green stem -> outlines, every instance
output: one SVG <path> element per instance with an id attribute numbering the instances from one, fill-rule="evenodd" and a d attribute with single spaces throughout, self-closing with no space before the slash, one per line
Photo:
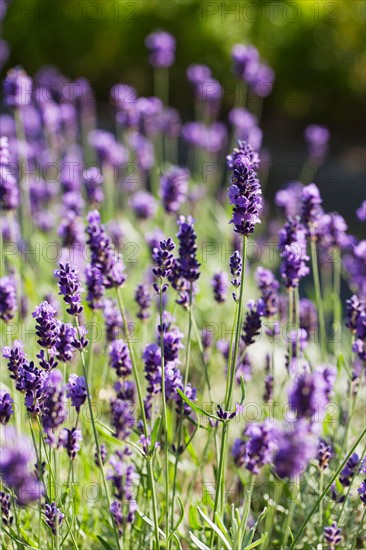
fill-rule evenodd
<path id="1" fill-rule="evenodd" d="M 321 501 L 322 501 L 329 490 L 332 484 L 338 476 L 341 471 L 344 467 L 354 451 L 362 439 L 366 434 L 366 427 L 360 435 L 352 447 L 345 459 L 337 469 L 331 478 L 326 487 L 323 491 L 322 495 L 317 499 L 317 501 L 311 509 L 301 526 L 291 546 L 290 550 L 294 549 L 303 532 L 309 521 L 318 507 Z"/>
<path id="2" fill-rule="evenodd" d="M 106 499 L 108 504 L 108 508 L 111 518 L 115 537 L 118 550 L 120 550 L 119 538 L 114 518 L 110 508 L 111 505 L 109 493 L 104 470 L 101 457 L 99 441 L 95 423 L 94 415 L 92 406 L 89 386 L 88 377 L 84 354 L 83 350 L 80 350 L 80 354 L 85 382 L 87 394 L 87 399 L 90 417 L 95 444 L 98 458 L 99 468 L 101 473 L 103 486 Z M 80 338 L 80 327 L 77 315 L 76 318 L 75 316 L 78 333 Z"/>
<path id="3" fill-rule="evenodd" d="M 365 524 L 366 516 L 366 505 L 364 508 L 364 512 L 363 512 L 359 527 L 354 538 L 352 545 L 350 550 L 352 550 L 354 549 L 357 542 L 358 537 L 360 534 Z"/>
<path id="4" fill-rule="evenodd" d="M 160 336 L 161 360 L 161 381 L 162 399 L 163 421 L 163 427 L 165 442 L 165 498 L 166 540 L 169 538 L 169 466 L 168 431 L 167 408 L 166 403 L 165 380 L 165 371 L 164 348 L 163 314 L 162 288 L 163 284 L 162 279 L 160 279 L 160 298 L 159 302 L 160 320 L 160 327 L 161 331 Z"/>
<path id="5" fill-rule="evenodd" d="M 340 293 L 341 293 L 341 251 L 337 247 L 334 259 L 333 268 L 333 317 L 334 328 L 336 333 L 334 344 L 334 352 L 336 359 L 339 355 L 342 343 L 342 305 Z"/>
<path id="6" fill-rule="evenodd" d="M 266 538 L 263 544 L 263 550 L 267 548 L 269 543 L 271 540 L 271 534 L 273 529 L 273 525 L 278 503 L 279 503 L 281 496 L 283 487 L 283 483 L 276 479 L 275 482 L 275 486 L 274 495 L 269 507 L 267 514 L 264 531 L 268 533 Z M 284 536 L 286 536 L 287 521 L 284 530 Z M 285 544 L 283 547 L 285 548 Z"/>
<path id="7" fill-rule="evenodd" d="M 138 370 L 136 364 L 133 351 L 130 340 L 127 319 L 121 294 L 121 288 L 116 289 L 117 298 L 122 317 L 122 318 L 126 333 L 126 338 L 130 356 L 138 397 L 145 438 L 149 436 L 146 416 Z M 152 493 L 153 505 L 154 527 L 154 531 L 156 550 L 159 550 L 160 545 L 159 540 L 159 535 L 158 516 L 155 483 L 151 461 L 150 457 L 147 461 L 147 468 L 151 493 Z"/>
<path id="8" fill-rule="evenodd" d="M 213 517 L 213 521 L 215 521 L 216 511 L 217 513 L 220 497 L 220 493 L 222 489 L 222 485 L 221 481 L 223 477 L 224 459 L 224 455 L 226 451 L 226 443 L 227 439 L 228 425 L 226 421 L 223 425 L 222 439 L 220 451 L 220 456 L 218 473 L 217 477 L 216 486 L 214 506 Z M 215 531 L 212 529 L 210 543 L 210 547 L 212 550 L 215 537 Z"/>
<path id="9" fill-rule="evenodd" d="M 317 256 L 316 241 L 312 239 L 310 243 L 311 255 L 312 267 L 314 282 L 316 297 L 317 306 L 319 319 L 320 331 L 320 337 L 321 357 L 324 362 L 326 357 L 325 340 L 325 321 L 323 305 L 320 284 L 318 264 Z"/>
<path id="10" fill-rule="evenodd" d="M 320 530 L 322 530 L 323 524 L 323 501 L 320 501 L 319 506 L 319 526 Z M 323 491 L 324 475 L 324 470 L 322 467 L 320 471 L 319 484 L 319 495 L 321 495 Z"/>

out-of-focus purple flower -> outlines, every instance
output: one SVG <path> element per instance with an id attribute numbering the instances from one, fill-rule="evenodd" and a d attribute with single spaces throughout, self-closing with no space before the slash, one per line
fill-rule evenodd
<path id="1" fill-rule="evenodd" d="M 134 297 L 137 304 L 139 308 L 137 315 L 138 318 L 144 321 L 150 317 L 150 308 L 152 300 L 148 287 L 144 284 L 139 284 L 136 288 Z"/>
<path id="2" fill-rule="evenodd" d="M 62 524 L 63 520 L 65 516 L 57 506 L 55 502 L 50 503 L 52 504 L 45 504 L 44 509 L 45 517 L 45 521 L 48 526 L 51 530 L 54 536 L 56 536 L 57 530 Z"/>
<path id="3" fill-rule="evenodd" d="M 145 172 L 151 169 L 154 165 L 155 160 L 154 153 L 154 149 L 152 144 L 150 140 L 139 133 L 132 133 L 129 137 L 129 143 L 135 155 L 138 168 L 142 171 Z"/>
<path id="4" fill-rule="evenodd" d="M 316 239 L 319 235 L 321 230 L 321 225 L 323 213 L 321 208 L 322 200 L 318 187 L 313 182 L 303 188 L 301 198 L 301 221 L 307 231 L 307 233 L 312 239 Z"/>
<path id="5" fill-rule="evenodd" d="M 181 120 L 179 112 L 173 108 L 168 107 L 164 109 L 164 110 L 161 116 L 161 131 L 165 133 L 168 137 L 172 138 L 176 138 L 180 136 L 181 130 Z"/>
<path id="6" fill-rule="evenodd" d="M 68 455 L 70 460 L 74 460 L 78 451 L 80 450 L 80 446 L 79 442 L 82 441 L 82 437 L 81 430 L 74 427 L 71 429 L 65 428 L 64 427 L 59 436 L 58 445 L 66 449 Z"/>
<path id="7" fill-rule="evenodd" d="M 231 184 L 228 191 L 230 202 L 234 207 L 231 221 L 235 226 L 235 232 L 248 236 L 253 232 L 256 224 L 260 222 L 259 214 L 262 208 L 262 200 L 261 196 L 262 192 L 255 168 L 258 164 L 253 150 L 244 142 L 239 142 L 239 148 L 234 150 L 232 155 L 228 157 L 228 165 L 233 171 L 231 178 Z"/>
<path id="8" fill-rule="evenodd" d="M 228 290 L 229 280 L 228 276 L 226 272 L 221 272 L 213 275 L 211 282 L 211 285 L 213 289 L 215 302 L 222 303 L 226 302 L 227 294 Z"/>
<path id="9" fill-rule="evenodd" d="M 188 188 L 188 182 L 190 175 L 189 170 L 185 168 L 181 168 L 177 166 L 172 166 L 161 176 L 160 183 L 160 195 L 165 211 L 170 214 L 172 213 L 176 213 L 187 198 Z"/>
<path id="10" fill-rule="evenodd" d="M 73 373 L 70 375 L 69 380 L 67 386 L 67 397 L 71 399 L 72 406 L 74 406 L 78 414 L 87 397 L 87 393 L 86 382 L 84 377 Z"/>
<path id="11" fill-rule="evenodd" d="M 5 391 L 6 390 L 1 389 L 0 392 L 0 424 L 6 425 L 9 421 L 12 414 L 13 415 L 14 413 L 13 406 L 13 400 L 10 395 L 10 394 Z"/>
<path id="12" fill-rule="evenodd" d="M 33 447 L 29 439 L 19 435 L 14 428 L 6 427 L 2 439 L 0 457 L 0 475 L 4 484 L 9 488 L 14 490 L 19 504 L 24 505 L 39 499 L 43 492 L 43 488 L 32 472 L 33 464 L 35 461 Z"/>
<path id="13" fill-rule="evenodd" d="M 102 443 L 99 447 L 100 459 L 103 465 L 105 464 L 108 454 L 108 452 L 106 446 L 103 444 Z M 99 463 L 99 461 L 98 452 L 96 451 L 94 455 L 94 461 L 97 466 L 101 465 Z"/>
<path id="14" fill-rule="evenodd" d="M 138 129 L 140 134 L 148 138 L 152 138 L 162 131 L 162 125 L 163 103 L 159 98 L 152 96 L 154 97 L 142 97 L 137 100 L 136 107 L 138 119 Z"/>
<path id="15" fill-rule="evenodd" d="M 83 306 L 81 304 L 81 292 L 83 292 L 79 279 L 78 268 L 68 263 L 64 265 L 60 263 L 59 266 L 60 268 L 54 271 L 54 275 L 58 280 L 58 285 L 60 290 L 59 295 L 63 296 L 64 301 L 68 304 L 67 313 L 73 316 L 79 316 L 83 310 Z"/>
<path id="16" fill-rule="evenodd" d="M 143 191 L 138 191 L 130 198 L 129 203 L 130 206 L 138 218 L 144 220 L 152 218 L 156 213 L 157 208 L 157 204 L 154 198 L 150 193 Z"/>
<path id="17" fill-rule="evenodd" d="M 209 153 L 216 154 L 222 151 L 227 146 L 227 130 L 225 125 L 220 122 L 214 122 L 210 125 L 206 127 L 203 123 L 197 122 L 188 122 L 182 126 L 182 134 L 185 141 L 190 145 L 208 151 Z"/>
<path id="18" fill-rule="evenodd" d="M 62 385 L 62 373 L 57 370 L 53 370 L 48 373 L 43 385 L 43 400 L 41 416 L 41 421 L 47 437 L 47 442 L 51 445 L 54 443 L 55 439 L 54 431 L 63 424 L 68 415 L 66 407 L 65 393 L 65 389 Z"/>
<path id="19" fill-rule="evenodd" d="M 10 374 L 10 378 L 17 380 L 19 371 L 27 361 L 26 355 L 23 349 L 24 347 L 22 340 L 14 340 L 12 348 L 6 346 L 2 348 L 2 356 L 8 360 L 8 367 Z"/>
<path id="20" fill-rule="evenodd" d="M 253 46 L 249 45 L 235 44 L 232 50 L 232 56 L 234 67 L 234 74 L 247 83 L 250 89 L 252 90 L 261 97 L 266 97 L 271 93 L 275 76 L 274 71 L 265 63 L 260 61 L 258 50 Z"/>
<path id="21" fill-rule="evenodd" d="M 115 85 L 111 89 L 110 94 L 110 98 L 113 105 L 120 109 L 124 111 L 127 107 L 135 104 L 137 100 L 137 92 L 132 86 L 125 84 L 120 83 Z"/>
<path id="22" fill-rule="evenodd" d="M 115 166 L 125 164 L 128 160 L 128 153 L 125 147 L 117 142 L 112 133 L 102 130 L 93 130 L 88 137 L 90 145 L 96 149 L 99 163 L 102 166 Z"/>
<path id="23" fill-rule="evenodd" d="M 153 67 L 169 67 L 175 62 L 175 56 L 176 42 L 174 38 L 170 33 L 163 31 L 157 31 L 148 35 L 145 40 L 145 44 L 151 53 L 149 58 L 150 62 Z"/>
<path id="24" fill-rule="evenodd" d="M 234 461 L 235 465 L 239 467 L 243 465 L 244 464 L 247 453 L 246 448 L 246 443 L 244 440 L 237 438 L 237 440 L 236 438 L 232 447 L 232 454 Z"/>
<path id="25" fill-rule="evenodd" d="M 306 422 L 301 420 L 292 425 L 291 430 L 283 429 L 279 429 L 276 435 L 277 451 L 274 456 L 273 462 L 277 475 L 281 478 L 288 478 L 293 479 L 304 472 L 309 461 L 314 458 L 317 449 L 315 439 Z"/>
<path id="26" fill-rule="evenodd" d="M 275 196 L 275 203 L 279 208 L 286 218 L 295 216 L 300 215 L 301 202 L 301 198 L 302 192 L 304 186 L 299 182 L 295 181 L 288 184 L 286 188 L 278 191 Z"/>
<path id="27" fill-rule="evenodd" d="M 279 297 L 278 299 L 279 284 L 270 270 L 265 269 L 262 267 L 258 267 L 255 274 L 258 287 L 261 292 L 261 297 L 264 303 L 265 307 L 264 316 L 269 317 L 278 314 L 278 305 Z"/>
<path id="28" fill-rule="evenodd" d="M 46 301 L 43 301 L 31 315 L 36 319 L 36 334 L 38 338 L 37 342 L 42 347 L 50 349 L 56 344 L 59 330 L 59 325 L 55 315 L 56 315 L 56 311 L 54 307 Z"/>
<path id="29" fill-rule="evenodd" d="M 306 253 L 306 239 L 305 230 L 297 218 L 289 218 L 284 227 L 279 234 L 279 243 L 278 247 L 281 252 L 282 261 L 280 271 L 287 288 L 293 287 L 294 288 L 298 286 L 301 279 L 309 273 L 309 269 L 305 262 L 309 259 Z"/>
<path id="30" fill-rule="evenodd" d="M 91 166 L 83 171 L 83 177 L 86 193 L 88 203 L 92 205 L 98 205 L 102 203 L 104 199 L 103 184 L 104 179 L 102 174 L 99 168 L 95 166 Z"/>
<path id="31" fill-rule="evenodd" d="M 259 60 L 259 52 L 255 47 L 251 45 L 235 44 L 232 49 L 231 54 L 233 62 L 234 67 L 233 67 L 235 75 L 242 79 L 246 78 L 245 77 L 245 70 L 248 64 L 253 63 L 257 63 Z"/>
<path id="32" fill-rule="evenodd" d="M 350 486 L 352 478 L 353 478 L 356 472 L 359 465 L 359 457 L 357 453 L 353 453 L 347 462 L 345 466 L 341 472 L 339 478 L 340 483 L 345 487 L 346 487 Z"/>
<path id="33" fill-rule="evenodd" d="M 289 392 L 289 404 L 291 409 L 295 412 L 298 419 L 303 418 L 314 419 L 318 421 L 324 417 L 326 404 L 328 403 L 328 396 L 331 390 L 332 384 L 328 383 L 323 372 L 316 371 L 312 373 L 305 373 L 298 376 Z"/>
<path id="34" fill-rule="evenodd" d="M 306 298 L 301 298 L 299 304 L 300 324 L 300 328 L 304 329 L 309 337 L 313 334 L 317 327 L 317 322 L 318 320 L 316 307 L 312 301 Z"/>
<path id="35" fill-rule="evenodd" d="M 364 200 L 361 205 L 356 211 L 356 214 L 359 220 L 363 222 L 365 222 L 366 220 L 366 200 Z"/>
<path id="36" fill-rule="evenodd" d="M 62 241 L 62 246 L 70 248 L 84 243 L 84 226 L 79 216 L 71 210 L 66 213 L 61 222 L 58 228 L 57 232 Z"/>
<path id="37" fill-rule="evenodd" d="M 7 323 L 13 319 L 17 310 L 17 301 L 15 284 L 13 278 L 9 276 L 5 276 L 0 279 L 0 318 Z"/>
<path id="38" fill-rule="evenodd" d="M 183 335 L 177 327 L 170 327 L 169 330 L 163 330 L 163 336 L 159 335 L 159 344 L 160 342 L 160 338 L 163 337 L 164 356 L 164 360 L 167 362 L 174 361 L 178 359 L 179 350 L 183 348 L 183 344 L 181 342 Z"/>
<path id="39" fill-rule="evenodd" d="M 361 294 L 362 295 L 366 295 L 366 271 L 364 267 L 366 262 L 366 240 L 363 240 L 356 244 L 352 247 L 349 254 L 344 257 L 344 265 L 346 270 L 349 275 L 350 280 L 350 284 L 353 291 Z"/>
<path id="40" fill-rule="evenodd" d="M 19 204 L 19 192 L 16 180 L 9 165 L 10 159 L 9 142 L 7 136 L 1 136 L 0 139 L 0 210 L 10 211 L 16 209 Z"/>
<path id="41" fill-rule="evenodd" d="M 118 377 L 120 378 L 124 378 L 130 375 L 132 371 L 132 365 L 128 348 L 127 344 L 122 340 L 116 340 L 112 342 L 109 348 L 109 362 L 111 367 L 115 370 Z"/>
<path id="42" fill-rule="evenodd" d="M 32 90 L 32 80 L 22 68 L 16 67 L 9 70 L 4 81 L 4 100 L 7 106 L 19 108 L 29 104 L 31 102 Z"/>
<path id="43" fill-rule="evenodd" d="M 10 509 L 10 494 L 3 492 L 5 491 L 0 491 L 0 499 L 1 519 L 2 521 L 5 526 L 10 527 L 12 524 L 14 519 Z"/>
<path id="44" fill-rule="evenodd" d="M 338 526 L 336 522 L 332 522 L 334 523 L 330 526 L 324 528 L 324 538 L 328 545 L 329 550 L 335 550 L 336 546 L 338 546 L 342 541 L 341 531 L 343 531 Z"/>
<path id="45" fill-rule="evenodd" d="M 244 108 L 235 108 L 230 111 L 229 116 L 230 123 L 231 123 L 235 130 L 235 136 L 237 140 L 242 140 L 246 142 L 256 151 L 260 150 L 262 143 L 263 132 L 257 125 L 257 121 L 256 117 Z"/>
<path id="46" fill-rule="evenodd" d="M 321 217 L 320 224 L 320 240 L 321 244 L 326 250 L 335 248 L 336 247 L 343 249 L 347 247 L 350 243 L 350 237 L 346 234 L 348 227 L 343 217 L 335 212 L 329 214 L 325 214 Z M 335 261 L 339 259 L 336 257 Z"/>
<path id="47" fill-rule="evenodd" d="M 330 459 L 332 458 L 333 453 L 332 446 L 322 439 L 320 439 L 318 444 L 317 455 L 317 459 L 319 464 L 319 468 L 323 470 L 327 469 L 328 468 Z"/>
<path id="48" fill-rule="evenodd" d="M 111 402 L 111 423 L 115 430 L 116 436 L 119 439 L 124 440 L 129 436 L 134 425 L 135 421 L 133 406 L 131 402 L 122 400 L 118 398 Z"/>
<path id="49" fill-rule="evenodd" d="M 115 251 L 107 234 L 104 225 L 101 224 L 100 215 L 96 209 L 88 213 L 87 217 L 88 225 L 87 230 L 88 238 L 87 242 L 91 252 L 91 265 L 98 268 L 103 275 L 104 281 L 105 288 L 114 288 L 123 285 L 126 280 L 125 269 L 122 261 L 119 255 Z"/>
<path id="50" fill-rule="evenodd" d="M 245 467 L 254 474 L 258 475 L 263 466 L 271 462 L 273 454 L 276 449 L 276 444 L 274 436 L 274 430 L 273 425 L 268 419 L 262 423 L 251 423 L 245 431 L 244 435 L 247 439 L 245 446 L 246 453 L 244 461 Z"/>
<path id="51" fill-rule="evenodd" d="M 261 318 L 265 311 L 265 305 L 262 299 L 256 300 L 258 301 L 250 300 L 247 305 L 248 311 L 247 311 L 243 327 L 242 337 L 241 338 L 247 347 L 248 346 L 256 342 L 256 338 L 260 333 L 262 323 Z"/>
<path id="52" fill-rule="evenodd" d="M 328 150 L 328 145 L 330 134 L 328 128 L 322 125 L 310 124 L 305 130 L 304 134 L 304 138 L 308 145 L 308 154 L 310 158 L 319 159 L 324 158 Z"/>
<path id="53" fill-rule="evenodd" d="M 115 301 L 110 299 L 106 299 L 103 304 L 104 306 L 103 311 L 105 323 L 107 341 L 111 342 L 119 338 L 121 334 L 123 325 L 123 321 L 117 305 Z"/>
<path id="54" fill-rule="evenodd" d="M 191 84 L 195 86 L 200 84 L 210 79 L 212 75 L 210 68 L 205 65 L 193 64 L 188 67 L 186 72 L 187 78 Z"/>
<path id="55" fill-rule="evenodd" d="M 269 374 L 268 373 L 265 377 L 264 386 L 264 392 L 263 399 L 265 403 L 267 403 L 273 399 L 274 379 L 273 375 Z"/>
<path id="56" fill-rule="evenodd" d="M 114 518 L 119 529 L 122 530 L 126 523 L 132 523 L 137 509 L 137 504 L 134 497 L 134 488 L 139 479 L 133 464 L 128 464 L 127 459 L 131 453 L 127 446 L 123 451 L 116 451 L 115 455 L 111 456 L 109 463 L 111 468 L 107 475 L 107 479 L 112 481 L 114 489 L 114 495 L 117 500 L 112 503 L 111 508 Z M 127 512 L 126 516 L 122 516 L 122 509 L 120 503 L 127 504 Z"/>

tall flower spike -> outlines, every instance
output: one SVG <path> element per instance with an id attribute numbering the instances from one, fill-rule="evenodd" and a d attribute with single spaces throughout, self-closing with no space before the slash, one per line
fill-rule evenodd
<path id="1" fill-rule="evenodd" d="M 240 234 L 247 236 L 253 233 L 256 224 L 260 222 L 259 215 L 262 209 L 262 200 L 261 196 L 262 192 L 256 171 L 259 161 L 258 157 L 251 147 L 244 142 L 239 142 L 239 149 L 235 149 L 232 155 L 228 157 L 228 165 L 232 170 L 231 184 L 228 191 L 230 202 L 234 207 L 231 221 L 235 226 L 235 231 Z"/>
<path id="2" fill-rule="evenodd" d="M 55 501 L 50 504 L 45 504 L 44 511 L 46 519 L 46 523 L 51 530 L 54 536 L 56 535 L 56 531 L 61 525 L 65 516 L 57 507 Z"/>
<path id="3" fill-rule="evenodd" d="M 7 323 L 13 319 L 17 310 L 17 306 L 16 291 L 14 282 L 12 278 L 8 276 L 0 278 L 0 318 Z"/>
<path id="4" fill-rule="evenodd" d="M 186 199 L 188 191 L 188 181 L 190 175 L 188 169 L 173 166 L 162 175 L 160 182 L 160 195 L 165 211 L 169 214 L 177 212 Z"/>
<path id="5" fill-rule="evenodd" d="M 134 298 L 136 302 L 139 307 L 139 310 L 136 316 L 143 321 L 147 320 L 150 316 L 150 308 L 152 300 L 148 287 L 144 284 L 139 284 L 136 288 Z"/>
<path id="6" fill-rule="evenodd" d="M 0 138 L 0 210 L 10 211 L 17 208 L 19 204 L 19 190 L 15 179 L 11 172 L 9 165 L 10 154 L 9 149 L 8 137 L 2 136 Z"/>
<path id="7" fill-rule="evenodd" d="M 80 283 L 77 268 L 68 263 L 64 265 L 60 263 L 60 269 L 54 271 L 54 275 L 58 280 L 59 289 L 60 289 L 59 295 L 62 295 L 64 300 L 69 306 L 66 311 L 73 316 L 79 316 L 83 309 L 81 302 L 81 293 L 83 290 Z"/>
<path id="8" fill-rule="evenodd" d="M 312 239 L 316 239 L 319 235 L 321 230 L 321 225 L 323 212 L 321 207 L 322 201 L 318 187 L 313 182 L 303 188 L 301 196 L 301 220 L 307 231 L 307 233 Z"/>
<path id="9" fill-rule="evenodd" d="M 56 343 L 59 330 L 59 325 L 55 316 L 56 315 L 56 311 L 54 307 L 46 301 L 43 301 L 31 315 L 36 319 L 36 334 L 38 337 L 37 341 L 40 346 L 48 349 L 52 348 Z"/>
<path id="10" fill-rule="evenodd" d="M 338 546 L 342 541 L 341 530 L 338 526 L 336 522 L 332 522 L 334 523 L 330 526 L 324 528 L 324 538 L 326 542 L 327 542 L 329 546 L 329 550 L 335 550 L 336 546 Z"/>
<path id="11" fill-rule="evenodd" d="M 0 424 L 4 425 L 8 423 L 10 419 L 10 418 L 14 413 L 13 406 L 13 400 L 10 395 L 10 394 L 5 391 L 6 390 L 1 389 L 0 392 Z"/>
<path id="12" fill-rule="evenodd" d="M 153 250 L 153 259 L 155 266 L 152 270 L 154 275 L 159 279 L 168 278 L 170 277 L 173 265 L 174 258 L 172 252 L 175 247 L 174 243 L 170 237 L 166 240 L 162 240 L 159 246 Z M 158 284 L 154 283 L 153 286 L 154 290 L 158 293 L 160 293 L 160 288 Z M 167 290 L 168 286 L 167 284 L 164 284 L 161 289 L 162 294 Z"/>
<path id="13" fill-rule="evenodd" d="M 179 229 L 177 235 L 179 242 L 178 258 L 174 261 L 174 265 L 169 280 L 174 288 L 179 292 L 180 296 L 177 302 L 181 305 L 186 305 L 189 301 L 189 290 L 191 286 L 200 277 L 199 269 L 200 265 L 197 260 L 197 248 L 196 241 L 197 237 L 194 227 L 194 219 L 190 216 L 186 217 L 180 216 L 177 222 Z"/>
<path id="14" fill-rule="evenodd" d="M 225 302 L 227 297 L 228 283 L 228 276 L 226 272 L 221 272 L 213 275 L 211 282 L 214 294 L 214 298 L 216 302 L 221 303 Z"/>
<path id="15" fill-rule="evenodd" d="M 287 222 L 279 234 L 279 243 L 278 247 L 281 253 L 282 260 L 280 270 L 283 279 L 287 288 L 293 287 L 294 288 L 298 286 L 301 279 L 309 273 L 309 269 L 306 263 L 309 259 L 306 253 L 306 239 L 305 230 L 298 218 L 288 218 Z"/>

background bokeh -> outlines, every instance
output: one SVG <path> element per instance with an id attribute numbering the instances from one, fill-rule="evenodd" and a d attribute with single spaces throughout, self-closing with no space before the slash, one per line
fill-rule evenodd
<path id="1" fill-rule="evenodd" d="M 31 76 L 44 64 L 54 64 L 71 80 L 83 75 L 90 80 L 96 93 L 101 124 L 106 127 L 113 125 L 113 113 L 108 104 L 109 88 L 118 81 L 135 85 L 140 95 L 151 95 L 153 91 L 153 78 L 144 42 L 145 35 L 159 27 L 171 32 L 177 39 L 176 63 L 171 70 L 171 104 L 179 109 L 185 121 L 193 118 L 193 97 L 185 76 L 185 68 L 192 62 L 208 64 L 226 91 L 220 118 L 225 119 L 233 101 L 233 91 L 236 83 L 231 71 L 230 49 L 235 42 L 253 43 L 276 72 L 276 82 L 272 95 L 265 100 L 262 122 L 265 146 L 269 149 L 273 163 L 269 179 L 268 194 L 270 199 L 276 190 L 290 179 L 296 179 L 296 166 L 300 166 L 306 155 L 302 132 L 309 122 L 326 124 L 331 132 L 331 154 L 318 176 L 326 209 L 341 210 L 351 228 L 354 209 L 359 206 L 365 194 L 365 135 L 364 131 L 366 75 L 365 60 L 365 2 L 357 0 L 317 1 L 308 0 L 264 2 L 260 1 L 138 0 L 129 1 L 105 0 L 72 0 L 65 2 L 42 0 L 12 0 L 4 23 L 3 36 L 10 46 L 10 56 L 3 70 L 15 65 L 22 65 Z"/>

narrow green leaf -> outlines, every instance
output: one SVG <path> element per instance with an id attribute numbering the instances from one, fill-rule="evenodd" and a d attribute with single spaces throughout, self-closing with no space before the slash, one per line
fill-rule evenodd
<path id="1" fill-rule="evenodd" d="M 176 499 L 178 502 L 180 510 L 180 515 L 170 534 L 168 538 L 168 545 L 169 547 L 169 542 L 172 537 L 173 537 L 179 526 L 183 520 L 184 516 L 184 507 L 181 499 L 177 494 Z"/>
<path id="2" fill-rule="evenodd" d="M 155 421 L 153 429 L 151 433 L 151 447 L 153 450 L 158 439 L 160 433 L 161 421 L 162 419 L 161 414 Z"/>
<path id="3" fill-rule="evenodd" d="M 209 550 L 211 549 L 202 542 L 190 531 L 189 534 L 192 541 L 197 547 L 200 550 Z"/>
<path id="4" fill-rule="evenodd" d="M 216 524 L 211 521 L 209 517 L 205 514 L 203 512 L 198 506 L 197 508 L 198 512 L 201 516 L 210 526 L 216 533 L 220 538 L 224 544 L 227 549 L 228 550 L 232 550 L 231 544 L 227 539 L 224 534 Z"/>
<path id="5" fill-rule="evenodd" d="M 106 550 L 113 550 L 112 546 L 111 546 L 99 535 L 97 535 L 97 539 L 100 541 L 104 548 L 106 548 Z"/>
<path id="6" fill-rule="evenodd" d="M 258 546 L 265 541 L 267 537 L 267 533 L 264 533 L 258 540 L 251 544 L 245 547 L 244 550 L 251 550 L 256 547 Z"/>
<path id="7" fill-rule="evenodd" d="M 245 400 L 246 394 L 245 383 L 242 375 L 240 375 L 241 394 L 241 399 L 240 403 L 242 406 Z"/>
<path id="8" fill-rule="evenodd" d="M 137 512 L 139 515 L 143 520 L 144 521 L 154 529 L 155 529 L 155 525 L 153 521 L 148 518 L 148 517 L 144 515 L 142 511 L 141 511 L 138 507 Z M 164 532 L 159 528 L 158 527 L 159 534 L 164 538 L 162 539 L 166 540 L 166 537 Z"/>
<path id="9" fill-rule="evenodd" d="M 190 528 L 199 530 L 202 529 L 202 525 L 201 525 L 196 507 L 192 504 L 190 504 L 189 509 L 188 517 L 189 523 Z"/>
<path id="10" fill-rule="evenodd" d="M 177 391 L 184 401 L 197 413 L 214 419 L 219 421 L 220 420 L 217 416 L 212 414 L 205 411 L 192 401 L 178 388 Z"/>

